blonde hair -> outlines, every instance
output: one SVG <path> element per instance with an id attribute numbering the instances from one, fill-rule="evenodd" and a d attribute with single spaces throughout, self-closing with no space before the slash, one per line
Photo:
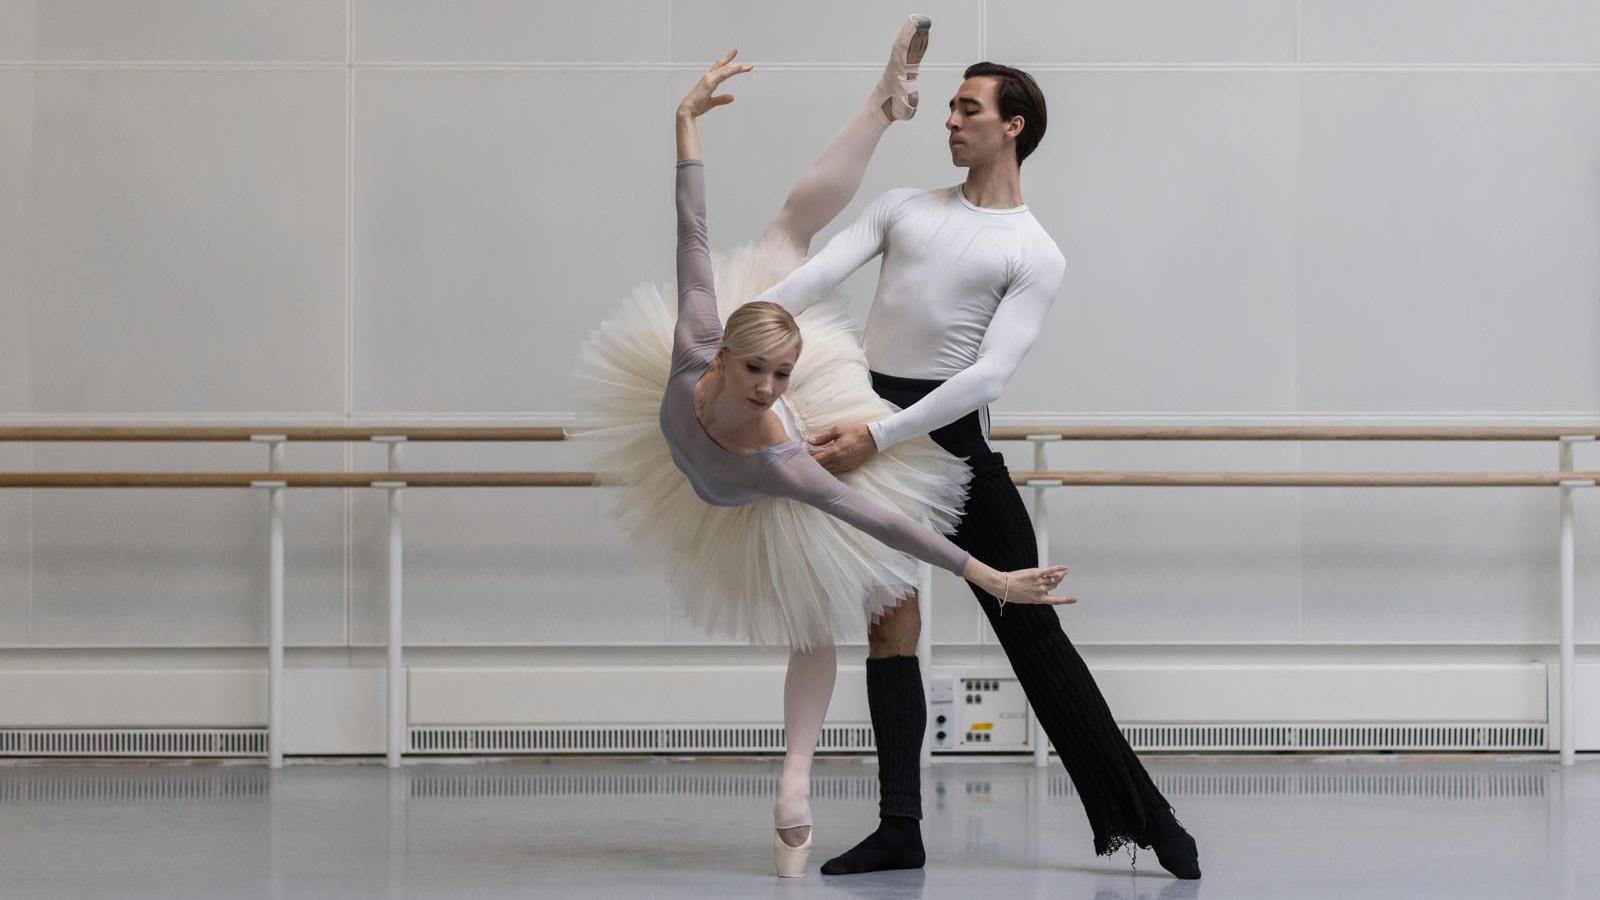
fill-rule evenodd
<path id="1" fill-rule="evenodd" d="M 763 301 L 752 301 L 742 305 L 733 312 L 726 323 L 719 355 L 723 352 L 735 358 L 775 355 L 791 348 L 798 354 L 802 344 L 801 333 L 794 319 L 787 310 L 775 303 Z"/>

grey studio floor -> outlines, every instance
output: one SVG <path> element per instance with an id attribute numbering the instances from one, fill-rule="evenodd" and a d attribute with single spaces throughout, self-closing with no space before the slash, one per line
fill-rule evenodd
<path id="1" fill-rule="evenodd" d="M 1078 800 L 1058 763 L 1044 771 L 1018 760 L 939 760 L 924 778 L 927 870 L 824 879 L 815 868 L 875 822 L 875 767 L 857 759 L 819 760 L 813 789 L 818 848 L 804 880 L 779 880 L 768 874 L 769 807 L 777 770 L 774 760 L 552 759 L 439 760 L 389 770 L 371 761 L 297 761 L 275 772 L 258 763 L 8 761 L 0 765 L 0 897 L 7 898 L 730 898 L 1218 898 L 1588 898 L 1600 896 L 1600 758 L 1589 755 L 1565 770 L 1550 756 L 1153 757 L 1147 760 L 1154 778 L 1199 840 L 1205 876 L 1200 882 L 1176 882 L 1143 851 L 1134 870 L 1126 853 L 1097 859 Z"/>

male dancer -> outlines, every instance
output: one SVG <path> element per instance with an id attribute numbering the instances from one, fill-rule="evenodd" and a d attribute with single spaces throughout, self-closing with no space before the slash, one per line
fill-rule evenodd
<path id="1" fill-rule="evenodd" d="M 880 279 L 863 338 L 875 390 L 901 410 L 883 421 L 837 425 L 813 440 L 815 458 L 834 473 L 848 471 L 897 442 L 923 433 L 973 466 L 967 510 L 952 541 L 1004 570 L 1037 566 L 1037 549 L 1028 513 L 1000 455 L 986 444 L 987 412 L 1038 336 L 1064 275 L 1064 257 L 1021 200 L 1020 165 L 1039 143 L 1047 126 L 1044 96 L 1030 75 L 1015 68 L 984 62 L 967 68 L 946 120 L 952 162 L 969 170 L 963 185 L 933 190 L 889 190 L 803 266 L 757 299 L 776 301 L 795 314 L 824 296 L 867 261 L 882 253 Z M 1035 712 L 1069 772 L 1092 825 L 1096 854 L 1108 854 L 1129 843 L 1153 848 L 1164 868 L 1181 878 L 1200 877 L 1196 847 L 1121 734 L 1094 680 L 1048 606 L 1002 607 L 995 597 L 973 588 Z M 920 832 L 920 750 L 926 727 L 926 704 L 915 650 L 921 622 L 917 604 L 903 604 L 869 630 L 868 697 L 879 756 L 880 827 L 857 846 L 823 865 L 824 875 L 920 867 L 926 862 Z"/>

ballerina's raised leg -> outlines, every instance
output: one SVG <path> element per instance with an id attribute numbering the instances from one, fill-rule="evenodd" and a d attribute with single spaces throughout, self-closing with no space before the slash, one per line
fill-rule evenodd
<path id="1" fill-rule="evenodd" d="M 931 21 L 927 16 L 913 15 L 901 26 L 882 76 L 864 101 L 791 188 L 781 211 L 766 229 L 761 243 L 789 246 L 802 256 L 808 255 L 811 239 L 846 207 L 859 189 L 868 165 L 882 135 L 893 122 L 910 119 L 916 113 L 918 98 L 916 86 L 919 65 L 928 45 Z"/>

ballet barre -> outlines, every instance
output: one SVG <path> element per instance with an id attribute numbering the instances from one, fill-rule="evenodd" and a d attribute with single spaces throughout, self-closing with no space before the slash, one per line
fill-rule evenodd
<path id="1" fill-rule="evenodd" d="M 328 472 L 0 472 L 0 488 L 251 488 L 267 482 L 295 488 L 600 487 L 607 482 L 597 473 L 570 471 L 409 471 L 401 475 L 388 471 L 346 473 Z M 1085 486 L 1224 487 L 1558 487 L 1572 481 L 1594 481 L 1600 472 L 1397 472 L 1393 473 L 1343 472 L 1119 471 L 1036 471 L 1012 471 L 1012 481 L 1020 487 Z"/>
<path id="2" fill-rule="evenodd" d="M 1164 487 L 1412 487 L 1551 487 L 1559 489 L 1561 596 L 1560 631 L 1560 753 L 1563 766 L 1574 763 L 1575 561 L 1571 492 L 1600 483 L 1600 471 L 1573 471 L 1572 445 L 1600 439 L 1600 428 L 1278 426 L 1142 427 L 1115 426 L 1015 427 L 992 428 L 990 441 L 1027 441 L 1034 446 L 1034 470 L 1012 472 L 1014 484 L 1031 489 L 1040 565 L 1048 564 L 1048 488 L 1071 486 Z M 238 488 L 268 490 L 270 514 L 268 688 L 268 756 L 270 768 L 282 767 L 284 636 L 283 492 L 289 488 L 384 489 L 388 494 L 389 576 L 386 763 L 399 766 L 407 717 L 401 685 L 403 642 L 402 630 L 403 490 L 407 488 L 512 487 L 597 487 L 607 482 L 594 472 L 482 471 L 401 471 L 401 449 L 409 441 L 489 442 L 562 441 L 577 436 L 561 427 L 383 427 L 319 426 L 260 429 L 232 426 L 26 426 L 0 428 L 0 442 L 255 442 L 269 447 L 267 472 L 0 472 L 0 488 Z M 1071 441 L 1556 441 L 1560 443 L 1557 472 L 1248 472 L 1226 471 L 1077 471 L 1049 469 L 1045 451 L 1048 444 Z M 377 472 L 288 472 L 283 469 L 284 445 L 290 441 L 376 442 L 388 447 L 388 469 Z M 1041 728 L 1035 721 L 1032 746 L 1035 765 L 1046 766 L 1048 747 Z M 918 653 L 931 660 L 931 625 L 924 623 Z M 922 593 L 931 592 L 931 573 L 923 566 Z"/>
<path id="3" fill-rule="evenodd" d="M 998 426 L 990 429 L 990 441 L 1050 440 L 1091 441 L 1366 441 L 1544 442 L 1575 438 L 1590 440 L 1600 438 L 1600 428 L 1492 426 L 1479 427 L 1459 426 L 1068 426 L 1062 427 Z"/>
<path id="4" fill-rule="evenodd" d="M 563 471 L 464 472 L 460 471 L 408 472 L 398 479 L 393 470 L 373 472 L 342 473 L 290 472 L 91 472 L 0 473 L 0 488 L 258 488 L 264 481 L 295 488 L 386 488 L 391 486 L 425 488 L 468 487 L 595 487 L 604 483 L 595 473 Z"/>
<path id="5" fill-rule="evenodd" d="M 993 426 L 988 437 L 992 441 L 1017 441 L 1041 439 L 1068 441 L 1361 441 L 1544 442 L 1572 438 L 1600 440 L 1600 428 L 1545 426 L 1058 426 Z M 341 442 L 368 441 L 394 436 L 413 442 L 556 442 L 580 437 L 582 432 L 560 426 L 296 426 L 290 427 L 200 426 L 0 426 L 0 442 L 248 442 L 268 432 L 285 441 Z"/>
<path id="6" fill-rule="evenodd" d="M 330 442 L 377 441 L 390 437 L 401 437 L 408 441 L 493 442 L 547 442 L 568 440 L 573 434 L 560 426 L 468 427 L 414 426 L 392 427 L 314 426 L 255 428 L 232 426 L 16 426 L 0 428 L 0 442 L 254 442 L 287 441 Z"/>

